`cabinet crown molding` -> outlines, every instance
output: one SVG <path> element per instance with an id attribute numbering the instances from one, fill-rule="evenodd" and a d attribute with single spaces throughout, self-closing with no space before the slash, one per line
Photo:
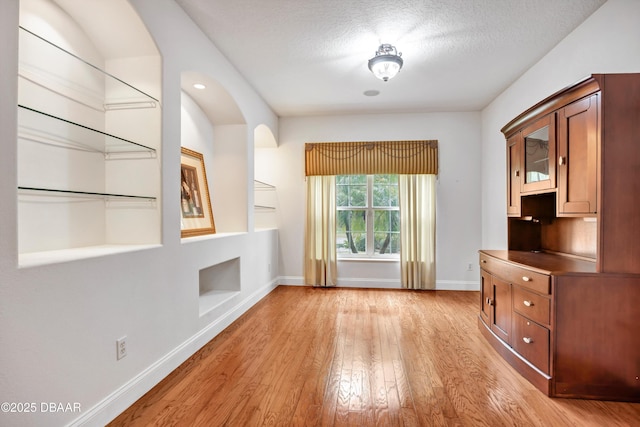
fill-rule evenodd
<path id="1" fill-rule="evenodd" d="M 501 131 L 507 139 L 515 133 L 536 120 L 583 97 L 587 96 L 600 90 L 603 85 L 603 74 L 593 74 L 574 83 L 560 90 L 539 102 L 516 117 L 504 126 Z"/>

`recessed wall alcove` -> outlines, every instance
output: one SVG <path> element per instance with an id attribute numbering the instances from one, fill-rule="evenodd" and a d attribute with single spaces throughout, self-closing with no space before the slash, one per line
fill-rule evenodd
<path id="1" fill-rule="evenodd" d="M 181 76 L 182 101 L 181 132 L 181 146 L 203 154 L 208 182 L 215 225 L 217 233 L 247 232 L 248 228 L 248 200 L 247 181 L 248 162 L 246 121 L 236 102 L 226 89 L 212 77 L 204 73 L 195 71 L 184 71 Z"/>
<path id="2" fill-rule="evenodd" d="M 254 130 L 254 213 L 254 224 L 255 230 L 277 228 L 277 209 L 278 203 L 277 192 L 277 188 L 274 183 L 275 178 L 274 173 L 277 167 L 273 156 L 276 154 L 277 144 L 276 140 L 270 128 L 264 124 L 260 124 Z"/>
<path id="3" fill-rule="evenodd" d="M 241 289 L 240 258 L 235 258 L 210 266 L 199 271 L 199 314 L 202 316 L 239 294 Z"/>
<path id="4" fill-rule="evenodd" d="M 18 173 L 18 246 L 20 267 L 59 262 L 145 248 L 160 244 L 160 169 L 159 165 L 161 133 L 161 57 L 148 31 L 131 5 L 125 0 L 102 2 L 88 2 L 81 0 L 20 0 L 19 40 L 17 165 Z"/>

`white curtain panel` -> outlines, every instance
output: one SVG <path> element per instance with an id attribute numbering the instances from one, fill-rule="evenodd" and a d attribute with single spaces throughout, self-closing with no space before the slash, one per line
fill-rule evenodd
<path id="1" fill-rule="evenodd" d="M 337 278 L 336 268 L 337 264 L 336 241 L 336 225 L 335 214 L 336 210 L 335 181 L 335 176 L 307 176 L 306 228 L 305 233 L 305 268 L 304 273 L 305 285 L 316 286 L 336 286 Z"/>
<path id="2" fill-rule="evenodd" d="M 435 289 L 435 191 L 436 175 L 399 175 L 400 233 L 400 241 L 401 283 L 404 288 L 413 289 Z"/>

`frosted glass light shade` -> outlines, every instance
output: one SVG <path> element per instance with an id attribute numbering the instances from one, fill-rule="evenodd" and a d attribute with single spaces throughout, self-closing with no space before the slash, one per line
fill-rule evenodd
<path id="1" fill-rule="evenodd" d="M 368 66 L 371 72 L 378 78 L 384 81 L 387 81 L 395 76 L 399 72 L 403 65 L 403 60 L 401 57 L 401 52 L 399 55 L 394 46 L 387 44 L 383 44 L 378 49 L 374 57 L 368 61 Z"/>

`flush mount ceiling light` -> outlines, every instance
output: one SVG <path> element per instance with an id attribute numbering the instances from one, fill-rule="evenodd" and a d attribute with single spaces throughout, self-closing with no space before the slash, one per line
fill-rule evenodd
<path id="1" fill-rule="evenodd" d="M 200 83 L 196 83 L 192 86 L 196 89 L 202 90 L 206 88 L 206 86 L 204 84 Z"/>
<path id="2" fill-rule="evenodd" d="M 398 53 L 396 48 L 389 44 L 381 44 L 374 56 L 368 62 L 368 67 L 375 76 L 385 82 L 394 77 L 399 72 L 403 65 L 403 60 L 401 57 L 402 53 Z"/>

